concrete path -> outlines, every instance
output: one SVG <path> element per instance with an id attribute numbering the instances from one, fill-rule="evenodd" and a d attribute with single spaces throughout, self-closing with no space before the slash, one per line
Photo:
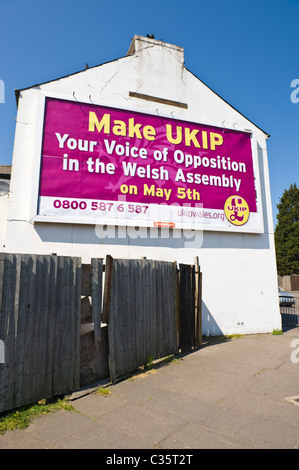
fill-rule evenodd
<path id="1" fill-rule="evenodd" d="M 0 437 L 0 449 L 153 449 L 157 451 L 168 449 L 176 450 L 209 449 L 299 449 L 299 328 L 294 328 L 281 335 L 262 334 L 246 336 L 215 344 L 205 343 L 201 349 L 172 362 L 109 386 L 112 395 L 107 397 L 88 391 L 88 395 L 73 394 L 71 402 L 76 411 L 60 411 L 43 416 L 33 421 L 27 429 L 8 432 Z"/>

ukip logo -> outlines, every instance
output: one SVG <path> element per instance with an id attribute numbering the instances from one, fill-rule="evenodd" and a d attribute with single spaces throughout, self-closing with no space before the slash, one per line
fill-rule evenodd
<path id="1" fill-rule="evenodd" d="M 224 205 L 224 211 L 227 218 L 229 222 L 230 222 L 234 225 L 240 226 L 245 224 L 248 220 L 250 212 L 249 211 L 249 207 L 246 201 L 242 197 L 238 196 L 230 196 L 226 201 Z"/>

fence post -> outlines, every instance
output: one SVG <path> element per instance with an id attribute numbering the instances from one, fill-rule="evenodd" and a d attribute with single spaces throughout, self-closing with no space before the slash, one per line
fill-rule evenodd
<path id="1" fill-rule="evenodd" d="M 92 307 L 92 317 L 94 325 L 94 330 L 95 344 L 98 345 L 98 342 L 101 341 L 101 327 L 102 305 L 102 283 L 103 263 L 103 259 L 91 259 L 92 272 L 91 279 L 91 285 Z"/>
<path id="2" fill-rule="evenodd" d="M 109 319 L 110 298 L 111 294 L 111 284 L 112 268 L 113 260 L 112 256 L 108 255 L 106 256 L 105 271 L 104 291 L 103 302 L 103 314 L 102 318 L 104 323 L 108 323 Z"/>
<path id="3" fill-rule="evenodd" d="M 2 340 L 0 340 L 0 364 L 5 364 L 5 348 L 4 341 Z"/>
<path id="4" fill-rule="evenodd" d="M 195 308 L 196 330 L 196 346 L 197 348 L 201 346 L 202 344 L 202 274 L 200 271 L 199 261 L 198 257 L 195 257 Z"/>

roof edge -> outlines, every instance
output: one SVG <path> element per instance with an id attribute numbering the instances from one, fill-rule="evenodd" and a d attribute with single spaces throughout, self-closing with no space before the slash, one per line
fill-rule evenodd
<path id="1" fill-rule="evenodd" d="M 119 58 L 111 60 L 101 64 L 98 64 L 94 66 L 85 68 L 86 69 L 81 70 L 53 79 L 43 82 L 37 83 L 37 84 L 26 87 L 25 88 L 15 89 L 15 93 L 17 104 L 18 104 L 19 97 L 21 92 L 31 89 L 50 83 L 66 78 L 85 72 L 90 69 L 92 69 L 98 67 L 121 60 L 127 58 L 127 56 L 124 56 Z"/>
<path id="2" fill-rule="evenodd" d="M 88 70 L 121 60 L 131 56 L 127 55 L 122 57 L 100 64 L 94 66 L 63 76 L 37 84 L 20 89 L 15 89 L 15 94 L 17 106 L 18 108 L 19 97 L 21 92 L 43 85 L 76 75 L 77 74 L 84 72 Z M 209 89 L 213 93 L 224 102 L 237 112 L 242 116 L 249 122 L 252 124 L 267 136 L 267 140 L 271 135 L 255 124 L 236 108 L 223 98 L 216 92 L 200 79 L 191 71 L 184 65 L 184 68 Z"/>
<path id="3" fill-rule="evenodd" d="M 223 98 L 216 92 L 211 88 L 204 82 L 200 79 L 191 71 L 186 67 L 184 67 L 188 72 L 192 74 L 195 78 L 205 85 L 209 90 L 233 109 L 242 116 L 249 122 L 252 124 L 266 135 L 268 140 L 268 138 L 272 136 L 271 135 L 258 126 L 253 122 L 249 119 L 242 113 L 236 108 Z"/>

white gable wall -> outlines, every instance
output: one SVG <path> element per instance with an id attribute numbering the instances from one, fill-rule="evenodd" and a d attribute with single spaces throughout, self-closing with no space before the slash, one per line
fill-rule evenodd
<path id="1" fill-rule="evenodd" d="M 9 194 L 5 194 L 7 195 L 0 196 L 0 222 L 1 220 L 0 227 L 0 252 L 4 252 L 6 249 L 6 229 L 7 225 L 5 222 L 7 218 L 8 206 Z"/>
<path id="2" fill-rule="evenodd" d="M 88 262 L 92 256 L 104 258 L 107 254 L 123 258 L 147 258 L 190 263 L 198 256 L 203 276 L 203 333 L 220 334 L 269 332 L 281 326 L 278 302 L 276 269 L 271 202 L 265 134 L 213 92 L 184 67 L 183 50 L 179 47 L 144 38 L 136 37 L 132 44 L 136 49 L 134 53 L 118 60 L 63 78 L 28 89 L 20 92 L 13 159 L 6 246 L 8 252 L 68 255 L 82 257 L 82 262 Z M 263 207 L 264 234 L 246 234 L 206 231 L 195 235 L 190 233 L 182 238 L 134 238 L 134 229 L 130 229 L 131 236 L 118 239 L 98 239 L 99 230 L 93 226 L 66 224 L 34 223 L 39 167 L 39 137 L 41 129 L 42 102 L 41 97 L 44 92 L 70 99 L 138 110 L 155 115 L 165 115 L 215 126 L 242 129 L 251 129 L 257 142 L 256 152 L 258 156 L 257 180 Z M 129 91 L 188 104 L 188 109 L 180 108 L 129 96 Z"/>

